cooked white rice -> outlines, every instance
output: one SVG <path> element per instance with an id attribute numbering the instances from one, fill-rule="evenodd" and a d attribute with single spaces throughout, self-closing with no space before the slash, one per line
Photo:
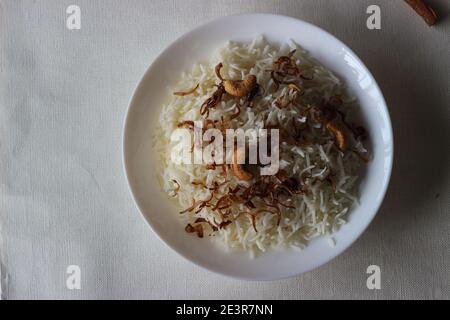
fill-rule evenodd
<path id="1" fill-rule="evenodd" d="M 204 200 L 210 197 L 210 190 L 191 184 L 199 181 L 210 187 L 216 181 L 231 180 L 220 187 L 217 198 L 228 193 L 229 187 L 235 187 L 239 183 L 229 170 L 226 177 L 219 175 L 222 171 L 220 167 L 215 170 L 207 170 L 204 165 L 175 164 L 171 160 L 170 155 L 175 144 L 169 138 L 180 122 L 187 120 L 202 120 L 199 110 L 201 105 L 214 91 L 218 81 L 213 68 L 221 61 L 224 66 L 221 72 L 225 79 L 241 79 L 249 73 L 257 76 L 257 81 L 265 90 L 263 97 L 256 101 L 255 106 L 242 111 L 238 117 L 232 121 L 232 128 L 255 129 L 264 128 L 264 118 L 268 123 L 277 124 L 289 133 L 293 130 L 291 123 L 293 118 L 302 121 L 296 108 L 279 109 L 274 104 L 275 100 L 282 95 L 292 95 L 293 91 L 286 86 L 281 86 L 277 89 L 268 71 L 272 68 L 273 61 L 295 49 L 294 57 L 301 69 L 313 74 L 313 80 L 301 84 L 306 89 L 305 94 L 297 99 L 304 105 L 313 104 L 336 95 L 343 97 L 345 111 L 355 103 L 346 96 L 342 82 L 330 71 L 322 66 L 297 45 L 291 42 L 279 48 L 271 45 L 262 38 L 257 38 L 251 44 L 227 42 L 208 63 L 195 65 L 190 72 L 182 74 L 179 82 L 171 91 L 185 91 L 200 84 L 195 95 L 179 96 L 172 96 L 160 115 L 160 127 L 156 136 L 156 148 L 160 156 L 162 189 L 178 203 L 180 211 L 190 207 L 194 200 Z M 205 240 L 214 239 L 228 248 L 239 250 L 248 250 L 253 254 L 276 247 L 295 248 L 304 248 L 310 240 L 319 236 L 328 236 L 330 245 L 334 245 L 333 233 L 342 225 L 351 206 L 357 199 L 355 184 L 357 180 L 361 161 L 353 152 L 341 153 L 331 141 L 323 145 L 317 144 L 301 147 L 283 143 L 280 147 L 280 166 L 291 176 L 301 179 L 306 174 L 318 178 L 324 177 L 332 170 L 335 183 L 335 192 L 329 182 L 309 179 L 309 194 L 290 197 L 286 202 L 297 209 L 282 208 L 282 220 L 277 226 L 277 217 L 270 213 L 259 214 L 256 220 L 257 232 L 253 228 L 250 220 L 244 215 L 240 216 L 225 228 L 213 233 L 214 237 Z M 205 207 L 197 214 L 190 212 L 178 215 L 185 224 L 194 222 L 197 218 L 201 217 L 212 223 L 220 222 L 219 214 Z M 211 110 L 210 118 L 217 119 L 226 112 L 233 112 L 236 102 L 232 98 Z M 173 179 L 179 183 L 180 189 L 175 193 Z M 365 152 L 361 143 L 355 145 L 360 151 Z M 237 210 L 249 210 L 241 205 Z M 180 226 L 180 233 L 185 231 Z"/>

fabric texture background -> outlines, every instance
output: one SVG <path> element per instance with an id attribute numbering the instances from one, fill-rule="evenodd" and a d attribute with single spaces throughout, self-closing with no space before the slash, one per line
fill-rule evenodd
<path id="1" fill-rule="evenodd" d="M 445 0 L 430 1 L 441 16 L 441 23 L 430 29 L 402 0 L 246 0 L 145 1 L 141 0 L 56 0 L 38 1 L 0 0 L 0 244 L 2 297 L 8 299 L 88 299 L 150 298 L 155 299 L 318 299 L 382 299 L 450 299 L 450 287 L 450 2 Z M 313 271 L 291 279 L 271 282 L 250 282 L 228 279 L 206 271 L 186 261 L 161 243 L 149 228 L 133 203 L 123 171 L 121 155 L 122 127 L 128 103 L 134 88 L 153 59 L 176 38 L 196 26 L 220 16 L 249 12 L 262 12 L 289 15 L 315 24 L 329 31 L 353 48 L 373 73 L 386 97 L 393 123 L 395 142 L 395 156 L 392 180 L 384 203 L 373 223 L 351 248 L 331 262 Z M 66 7 L 76 3 L 81 9 L 81 30 L 67 30 L 66 25 Z M 77 264 L 81 269 L 81 290 L 67 290 L 66 285 L 66 267 Z M 368 290 L 366 268 L 374 264 L 381 267 L 382 290 Z M 372 3 L 381 7 L 381 30 L 368 30 L 366 9 Z"/>

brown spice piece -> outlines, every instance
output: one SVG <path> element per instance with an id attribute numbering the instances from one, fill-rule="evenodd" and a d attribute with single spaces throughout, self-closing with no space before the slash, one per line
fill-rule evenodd
<path id="1" fill-rule="evenodd" d="M 437 15 L 433 9 L 429 6 L 422 0 L 405 0 L 405 2 L 409 4 L 425 21 L 429 26 L 430 26 L 434 25 L 437 21 Z"/>

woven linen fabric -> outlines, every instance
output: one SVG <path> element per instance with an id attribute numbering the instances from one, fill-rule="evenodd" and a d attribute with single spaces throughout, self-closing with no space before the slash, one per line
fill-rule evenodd
<path id="1" fill-rule="evenodd" d="M 430 29 L 403 1 L 381 0 L 217 0 L 168 1 L 120 0 L 103 1 L 97 0 L 0 0 L 0 251 L 1 292 L 3 299 L 176 299 L 343 299 L 450 299 L 450 58 L 450 1 L 429 1 L 440 15 L 440 23 Z M 287 280 L 267 282 L 251 282 L 229 279 L 206 271 L 183 259 L 157 239 L 138 212 L 128 189 L 122 166 L 121 147 L 123 123 L 130 97 L 144 72 L 159 53 L 180 35 L 201 24 L 221 16 L 251 12 L 259 12 L 289 15 L 312 23 L 330 32 L 350 46 L 372 71 L 386 98 L 392 119 L 395 139 L 395 158 L 391 183 L 385 200 L 375 220 L 354 245 L 333 261 L 311 272 Z M 366 26 L 368 5 L 378 5 L 381 9 L 381 30 L 369 30 Z M 77 5 L 81 11 L 81 30 L 69 30 L 66 26 L 68 5 Z M 379 265 L 381 270 L 381 290 L 369 290 L 366 285 L 369 265 Z M 69 265 L 79 266 L 81 273 L 81 289 L 68 290 L 67 283 Z"/>

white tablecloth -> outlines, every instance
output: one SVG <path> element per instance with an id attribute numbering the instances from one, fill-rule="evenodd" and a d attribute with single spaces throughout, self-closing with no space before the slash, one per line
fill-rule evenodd
<path id="1" fill-rule="evenodd" d="M 38 1 L 0 0 L 0 170 L 1 284 L 2 298 L 181 298 L 235 299 L 252 298 L 278 299 L 319 298 L 450 298 L 450 58 L 450 2 L 446 0 L 431 1 L 442 16 L 440 25 L 430 28 L 402 1 L 382 0 L 298 0 L 275 1 L 255 0 L 138 1 L 60 0 Z M 292 279 L 273 282 L 250 282 L 227 279 L 203 270 L 180 257 L 158 240 L 141 217 L 131 198 L 122 169 L 121 142 L 123 120 L 132 91 L 151 62 L 163 49 L 183 33 L 198 25 L 217 17 L 241 12 L 266 12 L 290 15 L 313 23 L 331 32 L 352 47 L 373 72 L 386 97 L 392 117 L 395 139 L 395 163 L 390 187 L 383 205 L 372 225 L 350 249 L 327 265 Z M 66 29 L 66 7 L 74 3 L 81 8 L 81 30 Z M 366 9 L 371 3 L 381 6 L 381 30 L 368 30 Z M 381 269 L 381 290 L 369 290 L 366 286 L 368 265 L 378 265 Z M 66 286 L 68 265 L 79 265 L 81 272 L 81 290 L 69 290 Z"/>

